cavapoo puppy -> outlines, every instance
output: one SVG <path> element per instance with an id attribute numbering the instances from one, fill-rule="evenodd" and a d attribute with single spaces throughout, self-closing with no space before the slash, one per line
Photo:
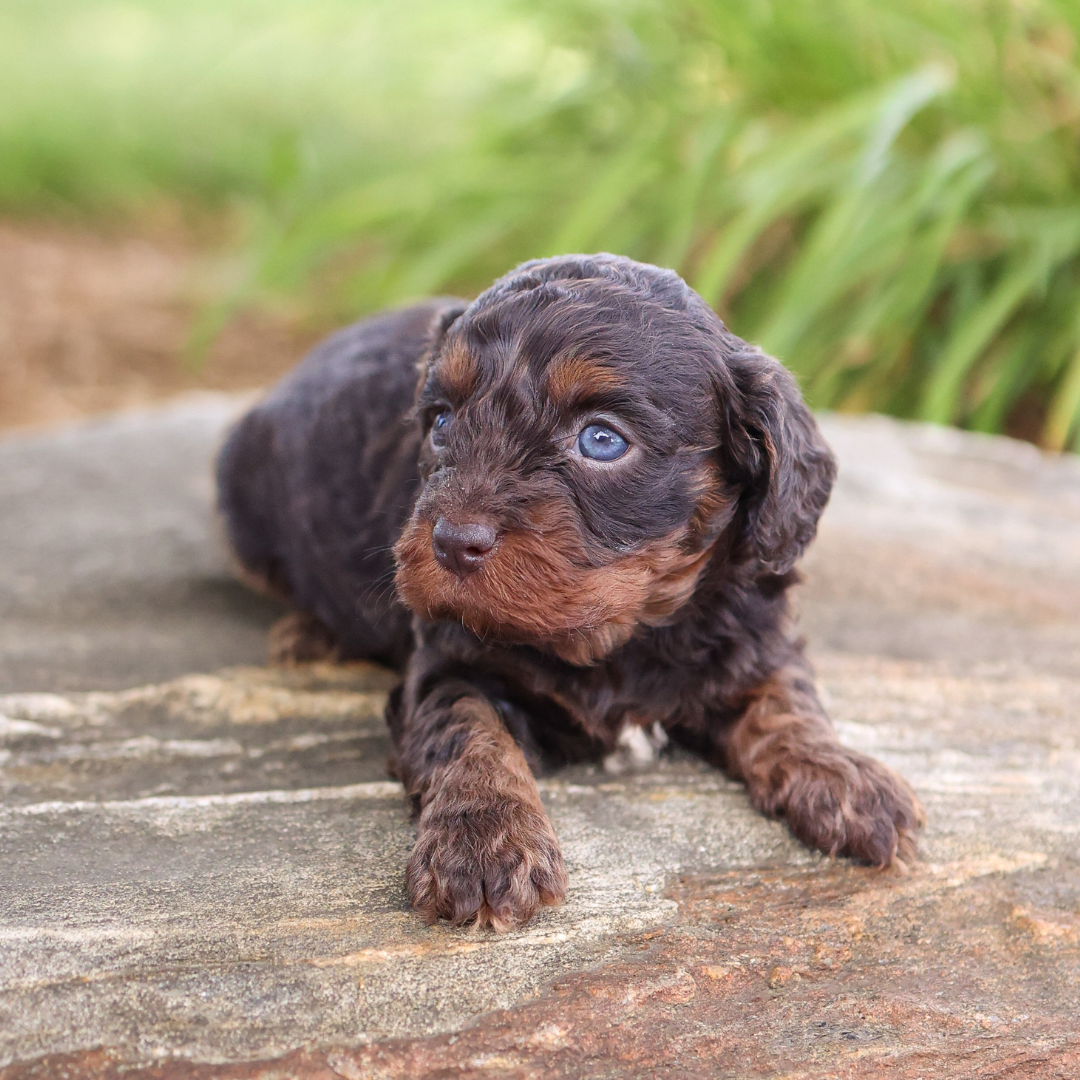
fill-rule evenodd
<path id="1" fill-rule="evenodd" d="M 387 709 L 398 773 L 418 814 L 418 837 L 405 873 L 411 902 L 425 916 L 511 929 L 564 896 L 568 881 L 558 842 L 538 794 L 533 771 L 539 763 L 601 758 L 636 726 L 687 746 L 745 783 L 752 803 L 816 849 L 880 866 L 911 861 L 921 808 L 907 784 L 882 764 L 841 746 L 815 694 L 812 672 L 789 633 L 788 590 L 798 580 L 794 565 L 814 535 L 835 475 L 834 460 L 789 374 L 779 363 L 734 335 L 676 273 L 607 254 L 527 261 L 472 301 L 436 300 L 360 322 L 323 342 L 232 431 L 218 464 L 220 504 L 235 553 L 246 574 L 289 600 L 296 610 L 273 633 L 278 659 L 370 658 L 404 671 Z"/>

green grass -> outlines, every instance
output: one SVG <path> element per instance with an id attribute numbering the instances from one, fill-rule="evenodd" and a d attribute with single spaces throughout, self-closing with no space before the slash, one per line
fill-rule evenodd
<path id="1" fill-rule="evenodd" d="M 106 5 L 88 0 L 0 0 L 0 208 L 9 213 L 131 214 L 163 197 L 231 214 L 242 225 L 248 272 L 199 330 L 209 334 L 235 303 L 291 301 L 330 321 L 439 290 L 473 292 L 520 259 L 562 251 L 607 249 L 676 267 L 739 332 L 785 359 L 817 406 L 879 410 L 990 431 L 1024 430 L 1052 448 L 1080 447 L 1080 3 L 1054 0 L 654 0 L 462 0 L 458 3 L 321 0 L 153 0 Z"/>

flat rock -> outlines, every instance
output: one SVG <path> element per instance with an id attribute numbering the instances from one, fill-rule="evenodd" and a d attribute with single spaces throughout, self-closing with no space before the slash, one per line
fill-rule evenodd
<path id="1" fill-rule="evenodd" d="M 567 903 L 508 936 L 422 924 L 404 898 L 403 868 L 414 834 L 399 786 L 388 778 L 382 706 L 394 677 L 370 664 L 263 669 L 264 631 L 278 610 L 235 586 L 215 526 L 208 463 L 240 400 L 221 395 L 0 444 L 0 691 L 0 1077 L 357 1077 L 1080 1076 L 1080 460 L 1047 457 L 1025 444 L 875 418 L 823 418 L 841 461 L 840 482 L 806 566 L 801 620 L 830 710 L 845 741 L 890 763 L 911 780 L 928 808 L 919 864 L 903 877 L 813 855 L 749 807 L 742 787 L 684 754 L 666 754 L 642 772 L 579 766 L 542 778 L 541 791 L 564 848 L 572 881 Z"/>
<path id="2" fill-rule="evenodd" d="M 276 606 L 241 587 L 231 574 L 213 510 L 212 460 L 224 432 L 249 398 L 199 393 L 165 407 L 72 426 L 53 433 L 0 438 L 0 662 L 0 691 L 122 688 L 232 664 L 261 662 L 265 655 L 265 630 L 279 612 Z"/>

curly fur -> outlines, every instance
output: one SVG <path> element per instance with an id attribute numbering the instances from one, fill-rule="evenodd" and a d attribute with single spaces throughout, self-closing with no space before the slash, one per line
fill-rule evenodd
<path id="1" fill-rule="evenodd" d="M 922 809 L 908 786 L 883 765 L 841 746 L 816 696 L 801 646 L 789 637 L 787 593 L 798 577 L 793 567 L 814 535 L 834 479 L 835 463 L 790 374 L 778 362 L 735 336 L 676 274 L 613 255 L 542 259 L 519 266 L 474 301 L 436 300 L 360 323 L 327 340 L 236 427 L 218 461 L 220 501 L 237 557 L 247 575 L 289 598 L 300 613 L 274 635 L 278 657 L 370 657 L 399 668 L 405 676 L 387 711 L 399 770 L 419 816 L 417 842 L 406 872 L 410 897 L 424 916 L 511 929 L 566 893 L 566 870 L 532 776 L 541 762 L 599 758 L 612 752 L 627 724 L 662 730 L 744 781 L 754 806 L 785 819 L 795 836 L 820 850 L 881 866 L 910 864 Z M 472 573 L 457 575 L 435 556 L 432 532 L 438 519 L 484 526 L 496 540 Z M 633 448 L 624 463 L 602 469 L 572 456 L 580 426 L 597 417 L 623 426 Z M 436 446 L 430 428 L 439 413 L 450 418 Z"/>

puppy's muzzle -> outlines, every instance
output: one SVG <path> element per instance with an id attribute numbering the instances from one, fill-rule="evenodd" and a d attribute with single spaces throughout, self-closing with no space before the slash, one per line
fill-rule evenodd
<path id="1" fill-rule="evenodd" d="M 459 524 L 440 517 L 434 526 L 432 543 L 435 558 L 441 565 L 461 578 L 479 570 L 498 539 L 496 530 L 490 525 L 476 522 Z"/>

